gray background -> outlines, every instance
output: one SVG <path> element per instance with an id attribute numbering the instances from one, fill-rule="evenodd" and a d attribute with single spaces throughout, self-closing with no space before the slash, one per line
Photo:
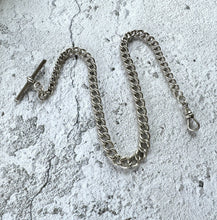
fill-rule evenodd
<path id="1" fill-rule="evenodd" d="M 0 0 L 0 141 L 0 215 L 2 219 L 129 219 L 167 219 L 200 220 L 217 218 L 217 167 L 216 163 L 217 155 L 217 116 L 216 67 L 217 5 L 215 0 L 204 1 L 200 0 L 186 1 L 155 0 L 86 1 Z M 107 122 L 112 139 L 121 154 L 128 155 L 137 149 L 137 129 L 135 112 L 125 73 L 120 61 L 119 48 L 120 40 L 124 33 L 134 29 L 142 29 L 148 32 L 158 40 L 174 74 L 196 117 L 201 122 L 201 130 L 194 135 L 186 131 L 186 123 L 180 106 L 171 94 L 152 53 L 142 42 L 136 42 L 130 45 L 131 55 L 135 61 L 148 111 L 151 139 L 151 147 L 146 161 L 138 169 L 126 171 L 113 166 L 104 155 L 98 141 L 89 96 L 86 65 L 80 60 L 71 60 L 65 65 L 54 95 L 43 104 L 39 101 L 34 91 L 30 91 L 19 105 L 15 105 L 14 99 L 26 80 L 43 58 L 48 60 L 45 71 L 40 81 L 47 87 L 52 69 L 57 58 L 62 51 L 74 44 L 87 50 L 95 57 L 98 68 L 99 85 Z"/>

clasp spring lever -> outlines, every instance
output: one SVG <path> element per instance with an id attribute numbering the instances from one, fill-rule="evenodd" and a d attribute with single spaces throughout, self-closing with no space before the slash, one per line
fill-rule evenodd
<path id="1" fill-rule="evenodd" d="M 24 86 L 19 93 L 15 99 L 15 100 L 17 103 L 20 102 L 23 98 L 28 89 L 36 82 L 34 81 L 36 76 L 39 72 L 46 62 L 46 60 L 42 60 L 42 61 L 33 73 L 32 75 L 27 77 L 27 81 Z"/>

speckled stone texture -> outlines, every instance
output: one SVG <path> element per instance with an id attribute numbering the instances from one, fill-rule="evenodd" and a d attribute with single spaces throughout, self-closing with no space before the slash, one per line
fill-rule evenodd
<path id="1" fill-rule="evenodd" d="M 15 0 L 0 0 L 0 156 L 0 216 L 2 220 L 19 219 L 68 219 L 142 220 L 146 219 L 203 220 L 217 220 L 217 79 L 216 68 L 217 4 L 215 0 L 204 1 L 200 0 L 185 1 L 139 0 L 100 1 L 88 0 L 48 0 L 21 1 Z M 86 49 L 93 55 L 97 62 L 99 85 L 109 132 L 119 152 L 124 155 L 134 152 L 137 147 L 138 137 L 135 111 L 125 72 L 120 60 L 119 49 L 120 40 L 124 33 L 134 29 L 142 29 L 148 32 L 158 40 L 170 66 L 196 117 L 201 122 L 201 129 L 195 134 L 187 133 L 185 120 L 181 107 L 171 93 L 152 52 L 140 41 L 130 44 L 130 50 L 138 72 L 148 112 L 151 138 L 151 147 L 146 160 L 137 169 L 125 170 L 113 166 L 105 156 L 98 141 L 93 115 L 90 102 L 86 65 L 80 60 L 69 60 L 64 67 L 56 90 L 51 98 L 43 103 L 39 101 L 34 91 L 29 91 L 20 104 L 16 105 L 14 99 L 25 82 L 27 76 L 31 74 L 43 58 L 48 60 L 40 81 L 47 87 L 52 69 L 59 54 L 73 44 Z"/>

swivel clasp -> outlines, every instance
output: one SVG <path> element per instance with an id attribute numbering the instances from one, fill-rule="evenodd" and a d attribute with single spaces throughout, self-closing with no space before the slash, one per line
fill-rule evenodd
<path id="1" fill-rule="evenodd" d="M 188 107 L 186 110 L 185 108 L 185 114 L 187 121 L 187 127 L 189 131 L 194 131 L 192 132 L 199 130 L 200 126 L 199 122 L 194 118 L 194 114 L 192 112 Z"/>

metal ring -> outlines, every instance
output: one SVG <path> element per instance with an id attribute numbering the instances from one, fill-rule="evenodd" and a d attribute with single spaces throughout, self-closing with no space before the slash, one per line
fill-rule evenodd
<path id="1" fill-rule="evenodd" d="M 191 117 L 187 119 L 187 127 L 189 131 L 195 131 L 199 130 L 200 126 L 199 122 L 193 117 Z M 194 127 L 192 125 L 193 123 L 197 125 Z"/>

